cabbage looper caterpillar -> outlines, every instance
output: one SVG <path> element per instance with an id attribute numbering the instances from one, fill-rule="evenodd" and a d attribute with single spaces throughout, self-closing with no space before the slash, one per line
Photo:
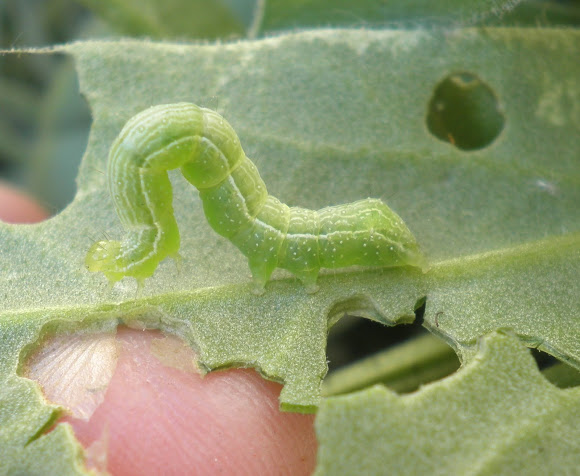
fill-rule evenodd
<path id="1" fill-rule="evenodd" d="M 261 294 L 273 270 L 278 267 L 289 270 L 303 282 L 308 292 L 315 292 L 317 277 L 321 268 L 336 268 L 354 265 L 371 266 L 425 266 L 425 261 L 414 237 L 398 215 L 379 199 L 367 199 L 314 211 L 285 205 L 269 194 L 253 162 L 247 158 L 233 129 L 217 112 L 188 103 L 179 103 L 154 106 L 139 113 L 128 121 L 111 147 L 108 162 L 108 185 L 119 218 L 127 233 L 122 241 L 99 241 L 90 248 L 85 260 L 88 270 L 102 273 L 113 283 L 129 275 L 141 282 L 153 274 L 160 261 L 167 257 L 178 257 L 180 238 L 172 207 L 172 190 L 167 171 L 179 168 L 186 179 L 199 190 L 207 220 L 214 230 L 231 241 L 247 257 L 257 293 Z"/>

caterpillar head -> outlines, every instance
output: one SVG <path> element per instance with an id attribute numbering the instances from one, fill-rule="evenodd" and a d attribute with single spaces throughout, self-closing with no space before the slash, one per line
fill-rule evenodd
<path id="1" fill-rule="evenodd" d="M 92 272 L 103 272 L 108 279 L 113 283 L 119 280 L 124 276 L 118 272 L 119 264 L 118 260 L 121 248 L 121 242 L 117 241 L 107 241 L 103 240 L 93 244 L 89 250 L 85 258 L 85 264 L 88 270 Z"/>

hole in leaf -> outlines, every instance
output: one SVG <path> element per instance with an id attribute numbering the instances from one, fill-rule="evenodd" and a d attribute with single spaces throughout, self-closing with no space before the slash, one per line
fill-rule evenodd
<path id="1" fill-rule="evenodd" d="M 368 319 L 347 314 L 334 325 L 329 334 L 327 344 L 327 358 L 329 362 L 329 372 L 348 365 L 411 338 L 429 332 L 417 325 L 401 325 L 390 327 Z"/>
<path id="2" fill-rule="evenodd" d="M 448 376 L 459 368 L 459 361 L 454 351 L 446 343 L 423 328 L 422 321 L 425 308 L 425 299 L 420 299 L 416 306 L 414 323 L 410 325 L 401 325 L 389 327 L 368 319 L 345 315 L 332 329 L 328 338 L 327 356 L 329 361 L 330 374 L 323 384 L 323 395 L 334 395 L 352 392 L 376 384 L 382 384 L 399 393 L 407 393 L 416 390 L 419 386 Z"/>
<path id="3" fill-rule="evenodd" d="M 107 388 L 116 367 L 119 350 L 114 331 L 94 333 L 90 332 L 55 332 L 62 327 L 58 324 L 49 324 L 43 330 L 42 337 L 25 348 L 22 353 L 19 374 L 39 383 L 47 400 L 67 408 L 69 413 L 76 418 L 88 420 L 104 399 Z"/>
<path id="4" fill-rule="evenodd" d="M 545 352 L 532 348 L 531 353 L 544 377 L 554 385 L 560 388 L 568 388 L 578 386 L 580 386 L 580 371 Z"/>
<path id="5" fill-rule="evenodd" d="M 539 370 L 543 371 L 544 370 L 554 365 L 560 361 L 551 355 L 536 348 L 530 348 L 531 352 L 538 366 Z"/>
<path id="6" fill-rule="evenodd" d="M 24 191 L 38 203 L 39 215 L 9 190 L 5 203 L 4 220 L 13 223 L 26 223 L 39 221 L 38 216 L 54 215 L 65 208 L 74 198 L 76 191 L 76 178 L 80 161 L 86 148 L 91 121 L 88 105 L 79 92 L 78 81 L 72 59 L 64 55 L 47 55 L 9 54 L 0 58 L 0 68 L 3 73 L 0 79 L 0 135 L 4 140 L 0 140 L 0 179 Z"/>
<path id="7" fill-rule="evenodd" d="M 457 72 L 446 77 L 437 85 L 428 106 L 427 125 L 430 132 L 438 138 L 449 143 L 462 150 L 476 150 L 489 146 L 498 136 L 504 127 L 505 119 L 498 99 L 491 87 L 474 74 L 467 72 Z"/>

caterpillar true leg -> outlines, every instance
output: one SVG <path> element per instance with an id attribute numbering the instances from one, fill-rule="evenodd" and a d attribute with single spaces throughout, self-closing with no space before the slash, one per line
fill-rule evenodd
<path id="1" fill-rule="evenodd" d="M 309 292 L 315 292 L 317 276 L 321 268 L 336 268 L 354 265 L 373 266 L 425 266 L 425 260 L 412 234 L 399 216 L 380 200 L 367 199 L 314 211 L 296 207 L 289 207 L 270 195 L 255 166 L 246 156 L 235 133 L 229 124 L 216 112 L 187 103 L 155 106 L 141 112 L 128 121 L 111 147 L 108 165 L 108 184 L 115 207 L 127 235 L 120 241 L 102 240 L 92 246 L 85 260 L 89 271 L 101 271 L 112 283 L 128 275 L 142 281 L 153 274 L 160 261 L 167 257 L 178 259 L 180 238 L 172 207 L 172 190 L 167 171 L 179 168 L 187 180 L 198 189 L 209 224 L 216 232 L 230 240 L 247 257 L 257 293 L 261 293 L 275 268 L 279 267 L 290 271 L 302 281 Z"/>

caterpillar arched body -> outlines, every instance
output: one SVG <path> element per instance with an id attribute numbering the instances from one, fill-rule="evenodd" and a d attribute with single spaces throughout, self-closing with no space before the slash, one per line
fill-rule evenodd
<path id="1" fill-rule="evenodd" d="M 160 261 L 167 257 L 178 257 L 180 237 L 172 206 L 172 190 L 167 171 L 179 168 L 186 179 L 199 190 L 205 214 L 210 225 L 217 233 L 227 238 L 247 257 L 257 293 L 261 293 L 275 268 L 284 268 L 297 276 L 311 292 L 316 291 L 316 280 L 321 268 L 336 268 L 354 265 L 371 266 L 423 266 L 425 262 L 414 237 L 400 217 L 379 199 L 367 199 L 315 211 L 286 205 L 268 193 L 265 185 L 252 161 L 247 158 L 233 129 L 217 112 L 188 103 L 154 106 L 141 112 L 128 121 L 111 147 L 107 171 L 109 190 L 120 220 L 127 233 L 122 241 L 99 241 L 90 248 L 85 261 L 89 271 L 101 271 L 113 283 L 128 275 L 142 281 L 153 274 Z"/>

